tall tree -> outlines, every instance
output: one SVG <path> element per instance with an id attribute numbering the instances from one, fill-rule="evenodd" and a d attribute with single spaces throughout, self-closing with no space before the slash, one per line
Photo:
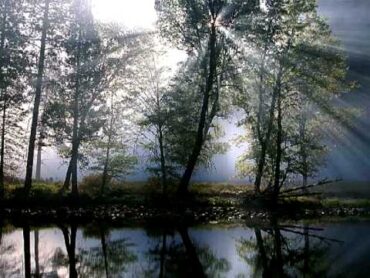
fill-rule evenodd
<path id="1" fill-rule="evenodd" d="M 24 109 L 21 104 L 27 99 L 23 91 L 26 85 L 26 77 L 25 75 L 29 65 L 27 57 L 26 44 L 26 31 L 21 27 L 26 26 L 25 3 L 21 1 L 14 1 L 4 0 L 0 2 L 0 80 L 1 126 L 0 169 L 0 198 L 2 198 L 4 193 L 4 175 L 7 167 L 14 168 L 10 165 L 15 161 L 8 154 L 13 153 L 14 157 L 18 157 L 17 148 L 17 144 L 21 143 L 17 135 L 17 123 L 19 123 L 19 118 L 24 117 Z M 14 121 L 17 116 L 20 117 Z"/>
<path id="2" fill-rule="evenodd" d="M 186 168 L 179 183 L 179 193 L 187 193 L 190 180 L 199 157 L 206 137 L 209 131 L 210 126 L 218 111 L 219 92 L 216 88 L 217 78 L 222 70 L 219 68 L 221 60 L 221 52 L 226 49 L 224 28 L 232 30 L 235 22 L 237 18 L 255 8 L 255 1 L 248 2 L 242 1 L 207 1 L 203 0 L 193 1 L 184 1 L 180 0 L 176 1 L 165 0 L 163 1 L 157 1 L 156 5 L 159 15 L 159 28 L 162 35 L 174 43 L 177 47 L 188 50 L 188 52 L 198 57 L 204 57 L 203 62 L 201 64 L 203 84 L 199 88 L 202 95 L 201 104 L 194 143 L 189 154 Z"/>
<path id="3" fill-rule="evenodd" d="M 64 65 L 69 69 L 64 72 L 64 78 L 62 81 L 59 106 L 62 106 L 55 112 L 70 113 L 72 121 L 70 130 L 71 138 L 71 147 L 70 160 L 64 186 L 69 187 L 70 180 L 72 179 L 72 192 L 75 197 L 78 193 L 77 184 L 78 177 L 77 174 L 79 151 L 81 140 L 90 133 L 92 134 L 99 129 L 102 123 L 98 121 L 94 121 L 90 116 L 100 111 L 93 111 L 91 107 L 97 107 L 102 100 L 102 91 L 101 84 L 103 80 L 102 75 L 105 66 L 101 63 L 101 41 L 97 33 L 91 11 L 89 1 L 80 1 L 74 1 L 71 7 L 71 13 L 72 17 L 69 27 L 69 37 L 65 42 L 65 50 L 67 54 L 66 64 Z M 56 108 L 56 101 L 51 105 L 51 109 Z"/>
<path id="4" fill-rule="evenodd" d="M 38 68 L 37 78 L 36 83 L 35 94 L 30 135 L 27 160 L 25 181 L 24 183 L 25 193 L 27 197 L 32 186 L 33 165 L 34 159 L 34 155 L 35 143 L 37 131 L 37 126 L 39 118 L 39 110 L 41 99 L 42 90 L 44 73 L 45 61 L 45 55 L 47 35 L 48 30 L 49 26 L 49 10 L 50 0 L 45 0 L 44 12 L 43 15 L 41 37 L 40 43 L 41 47 L 40 48 Z"/>
<path id="5" fill-rule="evenodd" d="M 292 144 L 291 132 L 296 131 L 300 115 L 304 110 L 302 99 L 306 99 L 317 109 L 330 107 L 329 102 L 332 97 L 345 88 L 345 63 L 342 54 L 333 48 L 337 44 L 331 36 L 329 26 L 318 16 L 315 1 L 297 1 L 293 2 L 273 2 L 266 4 L 266 10 L 260 12 L 256 18 L 250 18 L 249 25 L 250 33 L 246 37 L 247 47 L 252 50 L 247 61 L 251 61 L 247 67 L 249 79 L 247 85 L 248 96 L 243 97 L 241 103 L 248 115 L 248 123 L 251 128 L 253 141 L 252 148 L 253 156 L 257 164 L 254 168 L 256 192 L 259 192 L 262 182 L 277 196 L 288 175 L 292 173 L 292 164 L 293 158 L 290 148 L 295 148 Z M 258 67 L 253 67 L 256 61 L 259 57 Z M 262 45 L 262 52 L 257 51 Z M 253 95 L 257 90 L 257 98 Z"/>
<path id="6" fill-rule="evenodd" d="M 129 147 L 134 138 L 130 129 L 131 121 L 129 121 L 129 115 L 126 114 L 127 110 L 127 105 L 124 99 L 112 91 L 107 93 L 108 99 L 107 97 L 109 107 L 106 112 L 106 124 L 103 126 L 96 139 L 92 140 L 88 147 L 87 155 L 91 161 L 89 164 L 91 170 L 100 172 L 102 177 L 100 193 L 103 195 L 106 187 L 109 183 L 111 179 L 125 179 L 132 171 L 137 163 L 137 158 L 132 154 L 130 154 L 133 150 Z"/>
<path id="7" fill-rule="evenodd" d="M 144 137 L 143 143 L 145 148 L 150 151 L 149 170 L 160 177 L 163 195 L 167 192 L 168 179 L 172 173 L 171 161 L 169 161 L 166 137 L 169 131 L 168 120 L 171 116 L 168 112 L 169 108 L 166 102 L 166 97 L 169 73 L 169 69 L 160 64 L 165 59 L 167 53 L 160 50 L 148 53 L 146 58 L 142 60 L 142 64 L 138 68 L 138 76 L 137 83 L 134 88 L 138 92 L 137 95 L 138 104 L 136 109 L 139 115 L 139 125 L 142 129 L 142 137 Z"/>

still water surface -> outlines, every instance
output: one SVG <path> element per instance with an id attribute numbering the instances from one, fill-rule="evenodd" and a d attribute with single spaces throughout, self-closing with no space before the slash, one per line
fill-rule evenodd
<path id="1" fill-rule="evenodd" d="M 176 228 L 160 227 L 117 227 L 111 228 L 106 223 L 83 226 L 68 224 L 39 228 L 27 225 L 16 227 L 8 224 L 2 226 L 0 236 L 1 240 L 0 251 L 0 277 L 72 277 L 209 277 L 370 277 L 370 222 L 356 222 L 324 223 L 312 225 L 297 223 L 258 226 L 235 225 L 231 226 L 203 225 L 192 227 L 181 226 Z"/>

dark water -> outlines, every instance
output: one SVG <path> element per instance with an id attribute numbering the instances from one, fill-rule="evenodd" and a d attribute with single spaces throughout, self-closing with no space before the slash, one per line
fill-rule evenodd
<path id="1" fill-rule="evenodd" d="M 209 277 L 370 277 L 370 222 L 343 222 L 337 223 L 324 223 L 311 225 L 300 223 L 288 223 L 277 225 L 255 225 L 251 227 L 244 225 L 223 226 L 217 225 L 203 225 L 192 227 L 181 226 L 173 227 L 117 227 L 111 228 L 106 224 L 98 224 L 83 226 L 72 224 L 36 228 L 32 226 L 15 227 L 9 224 L 3 225 L 1 231 L 0 260 L 0 277 L 63 277 Z"/>

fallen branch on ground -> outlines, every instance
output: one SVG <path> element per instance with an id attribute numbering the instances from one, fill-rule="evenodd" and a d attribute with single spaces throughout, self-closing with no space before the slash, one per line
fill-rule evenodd
<path id="1" fill-rule="evenodd" d="M 314 187 L 323 185 L 332 183 L 341 181 L 341 179 L 333 180 L 325 180 L 327 179 L 317 182 L 319 183 L 312 184 L 305 186 L 297 187 L 285 190 L 280 192 L 279 195 L 284 195 L 284 194 L 297 191 L 302 190 L 308 189 Z"/>

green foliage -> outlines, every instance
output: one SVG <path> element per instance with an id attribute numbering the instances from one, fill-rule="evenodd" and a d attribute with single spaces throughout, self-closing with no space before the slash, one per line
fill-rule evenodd
<path id="1" fill-rule="evenodd" d="M 340 109 L 333 105 L 334 98 L 351 87 L 346 81 L 346 62 L 336 40 L 332 37 L 329 26 L 317 13 L 316 1 L 311 1 L 281 1 L 268 3 L 265 9 L 246 18 L 237 25 L 237 30 L 244 39 L 244 52 L 246 56 L 244 60 L 243 70 L 246 74 L 243 94 L 236 95 L 235 103 L 247 113 L 247 118 L 240 123 L 246 126 L 249 140 L 251 144 L 248 153 L 243 155 L 240 159 L 237 166 L 243 176 L 253 176 L 258 175 L 255 165 L 264 160 L 262 177 L 265 185 L 271 185 L 274 178 L 277 174 L 281 184 L 300 175 L 306 179 L 315 175 L 323 164 L 327 149 L 325 145 L 325 128 L 331 126 L 331 118 L 342 119 Z M 280 172 L 276 173 L 276 164 L 279 165 Z M 277 162 L 277 157 L 281 157 L 281 161 Z M 249 32 L 244 31 L 248 28 Z"/>
<path id="2" fill-rule="evenodd" d="M 101 190 L 102 176 L 100 175 L 89 175 L 84 177 L 80 183 L 79 188 L 81 192 L 81 193 L 89 195 L 91 197 L 96 197 L 100 195 Z"/>

